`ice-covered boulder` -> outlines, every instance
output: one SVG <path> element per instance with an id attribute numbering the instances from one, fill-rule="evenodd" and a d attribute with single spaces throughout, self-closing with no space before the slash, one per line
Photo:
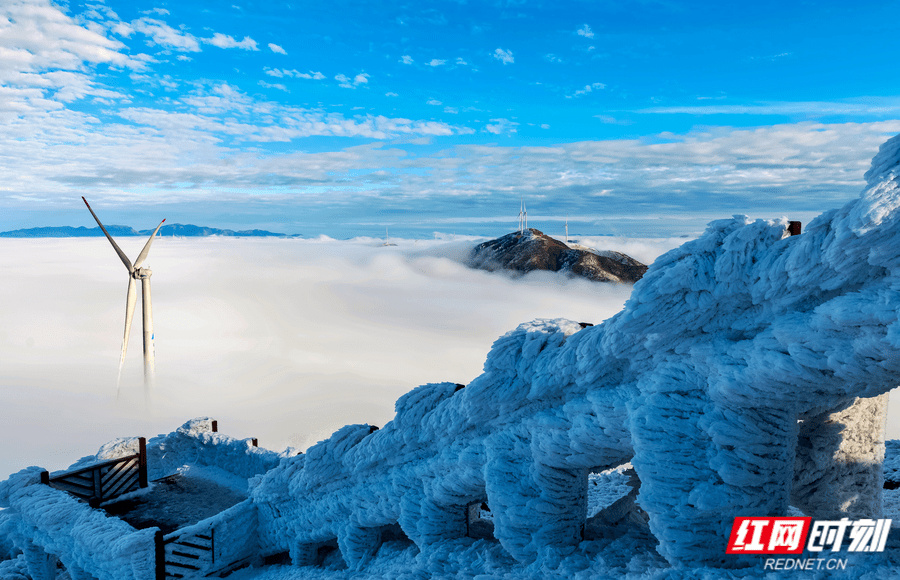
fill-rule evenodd
<path id="1" fill-rule="evenodd" d="M 305 456 L 289 458 L 257 481 L 252 500 L 259 506 L 261 540 L 268 552 L 290 551 L 297 563 L 314 563 L 319 547 L 336 542 L 349 567 L 363 568 L 388 527 L 397 524 L 424 553 L 442 541 L 467 535 L 467 506 L 484 501 L 491 509 L 495 536 L 512 556 L 523 562 L 571 553 L 580 542 L 586 521 L 588 473 L 631 461 L 640 480 L 639 504 L 647 513 L 661 553 L 672 563 L 732 565 L 740 562 L 724 552 L 734 516 L 784 516 L 791 504 L 813 517 L 876 517 L 880 514 L 886 394 L 900 379 L 900 135 L 883 145 L 866 177 L 867 185 L 859 198 L 814 220 L 801 235 L 789 236 L 785 219 L 753 221 L 743 216 L 712 222 L 701 237 L 659 258 L 637 284 L 623 311 L 598 326 L 585 328 L 566 320 L 540 320 L 522 325 L 493 344 L 481 375 L 462 389 L 450 383 L 422 386 L 397 401 L 397 419 L 375 432 L 364 426 L 347 426 Z"/>

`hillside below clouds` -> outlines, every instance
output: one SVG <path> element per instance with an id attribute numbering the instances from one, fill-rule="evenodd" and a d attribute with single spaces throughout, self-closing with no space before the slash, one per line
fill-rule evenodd
<path id="1" fill-rule="evenodd" d="M 600 251 L 575 244 L 567 244 L 544 234 L 536 229 L 530 228 L 522 232 L 514 232 L 481 244 L 474 248 L 470 256 L 469 266 L 490 271 L 501 270 L 523 273 L 535 270 L 543 270 L 563 272 L 600 282 L 633 283 L 640 279 L 647 270 L 647 266 L 622 253 L 611 251 Z"/>
<path id="2" fill-rule="evenodd" d="M 160 229 L 158 235 L 162 237 L 171 236 L 197 237 L 214 236 L 257 237 L 299 237 L 301 236 L 276 233 L 258 229 L 238 231 L 177 223 L 175 224 L 164 224 Z M 104 237 L 103 231 L 98 227 L 88 228 L 81 226 L 76 228 L 69 226 L 45 226 L 4 232 L 0 232 L 0 238 L 48 238 L 71 237 Z M 130 236 L 149 236 L 154 230 L 136 230 L 129 226 L 115 225 L 105 226 L 113 237 Z"/>

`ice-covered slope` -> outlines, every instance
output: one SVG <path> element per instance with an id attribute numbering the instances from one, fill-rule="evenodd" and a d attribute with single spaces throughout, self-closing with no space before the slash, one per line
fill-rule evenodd
<path id="1" fill-rule="evenodd" d="M 647 512 L 662 555 L 673 563 L 732 565 L 738 560 L 725 554 L 726 539 L 735 515 L 785 515 L 791 502 L 813 517 L 875 517 L 880 515 L 886 395 L 900 377 L 900 190 L 898 184 L 898 139 L 894 137 L 879 150 L 860 198 L 813 221 L 801 236 L 788 236 L 786 219 L 752 221 L 743 216 L 712 222 L 703 236 L 659 258 L 637 284 L 623 312 L 590 329 L 565 320 L 540 320 L 522 325 L 494 343 L 482 374 L 463 390 L 450 383 L 425 385 L 399 399 L 395 420 L 377 432 L 364 425 L 348 425 L 301 457 L 287 459 L 263 478 L 253 493 L 260 510 L 262 541 L 269 551 L 289 550 L 297 563 L 313 561 L 318 546 L 335 538 L 348 565 L 363 569 L 380 543 L 379 529 L 397 523 L 424 553 L 465 534 L 467 503 L 486 501 L 492 509 L 496 535 L 507 552 L 523 563 L 578 550 L 586 508 L 587 471 L 632 460 L 641 480 L 640 503 Z"/>

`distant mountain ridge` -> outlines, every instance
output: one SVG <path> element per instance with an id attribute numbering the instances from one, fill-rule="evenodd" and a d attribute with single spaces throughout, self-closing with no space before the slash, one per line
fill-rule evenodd
<path id="1" fill-rule="evenodd" d="M 520 232 L 514 232 L 479 245 L 472 250 L 469 261 L 471 267 L 492 271 L 497 270 L 506 270 L 523 273 L 535 270 L 544 270 L 564 272 L 594 281 L 632 284 L 641 278 L 647 270 L 647 266 L 622 253 L 611 251 L 599 251 L 576 244 L 568 244 L 552 238 L 533 228 Z"/>
<path id="2" fill-rule="evenodd" d="M 215 235 L 237 237 L 302 237 L 297 234 L 291 235 L 266 231 L 257 229 L 236 231 L 232 230 L 176 223 L 163 225 L 159 231 L 158 236 L 206 237 Z M 51 238 L 74 237 L 104 237 L 103 231 L 98 227 L 93 228 L 64 226 L 46 226 L 40 227 L 0 232 L 0 238 Z M 154 230 L 136 230 L 132 227 L 119 225 L 109 225 L 105 227 L 113 237 L 128 236 L 149 236 Z"/>

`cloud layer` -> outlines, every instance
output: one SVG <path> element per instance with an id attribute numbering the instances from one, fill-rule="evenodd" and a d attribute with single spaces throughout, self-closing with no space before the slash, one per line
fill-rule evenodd
<path id="1" fill-rule="evenodd" d="M 349 422 L 382 425 L 392 417 L 395 398 L 421 383 L 447 381 L 466 383 L 479 374 L 492 341 L 526 320 L 560 317 L 597 324 L 619 311 L 631 290 L 541 273 L 518 279 L 464 268 L 459 262 L 477 240 L 466 238 L 416 242 L 394 239 L 400 246 L 383 248 L 378 239 L 337 240 L 157 239 L 145 264 L 155 272 L 152 279 L 157 381 L 149 410 L 144 404 L 139 315 L 135 322 L 120 395 L 116 402 L 116 377 L 124 313 L 126 273 L 105 238 L 55 240 L 0 240 L 0 269 L 17 282 L 0 286 L 0 302 L 16 306 L 0 311 L 0 405 L 4 412 L 0 435 L 6 443 L 0 458 L 0 477 L 31 464 L 58 470 L 115 437 L 164 434 L 194 415 L 216 417 L 223 432 L 238 437 L 258 437 L 262 446 L 279 449 L 289 445 L 304 448 Z M 597 238 L 582 241 L 599 248 L 622 251 L 647 262 L 682 241 Z M 117 241 L 129 256 L 137 255 L 145 240 L 125 237 Z M 900 437 L 899 422 L 891 419 L 888 437 Z M 60 271 L 67 273 L 64 287 L 59 284 Z"/>
<path id="2" fill-rule="evenodd" d="M 465 383 L 477 376 L 492 341 L 519 323 L 537 317 L 567 317 L 597 323 L 620 309 L 628 290 L 546 275 L 517 280 L 466 268 L 458 263 L 475 241 L 398 241 L 399 247 L 381 248 L 381 240 L 368 239 L 346 242 L 325 239 L 305 241 L 198 239 L 156 239 L 146 265 L 152 269 L 157 382 L 151 410 L 144 409 L 139 315 L 126 362 L 120 402 L 114 402 L 127 276 L 105 238 L 68 240 L 1 240 L 0 268 L 18 282 L 0 287 L 0 300 L 18 306 L 0 313 L 0 404 L 6 416 L 0 427 L 8 451 L 0 456 L 0 478 L 31 463 L 58 469 L 116 436 L 149 435 L 168 431 L 194 415 L 216 416 L 224 432 L 238 436 L 257 436 L 265 447 L 307 446 L 346 423 L 361 422 L 382 425 L 391 418 L 395 398 L 421 383 L 449 380 Z M 126 238 L 117 240 L 127 254 L 136 256 L 145 240 Z M 71 273 L 64 288 L 53 282 L 61 269 Z M 658 241 L 645 249 L 660 251 Z"/>

